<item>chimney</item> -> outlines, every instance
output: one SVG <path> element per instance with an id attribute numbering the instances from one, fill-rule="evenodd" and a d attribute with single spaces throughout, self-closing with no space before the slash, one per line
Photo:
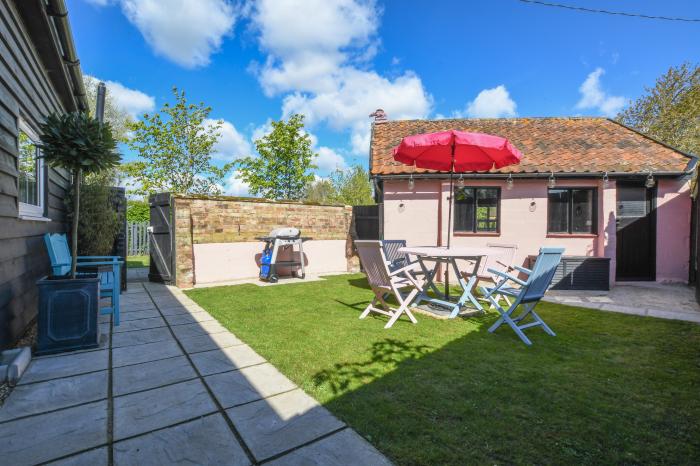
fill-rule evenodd
<path id="1" fill-rule="evenodd" d="M 369 117 L 374 117 L 374 123 L 382 123 L 387 121 L 387 117 L 385 111 L 380 108 L 376 110 L 376 111 L 369 115 Z"/>

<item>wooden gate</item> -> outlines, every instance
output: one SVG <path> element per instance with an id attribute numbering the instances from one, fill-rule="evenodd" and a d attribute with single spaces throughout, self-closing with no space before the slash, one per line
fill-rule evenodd
<path id="1" fill-rule="evenodd" d="M 382 239 L 382 219 L 381 217 L 382 207 L 381 203 L 376 205 L 353 206 L 353 214 L 356 233 L 359 240 L 377 240 Z"/>
<path id="2" fill-rule="evenodd" d="M 172 202 L 172 198 L 170 193 L 157 193 L 149 196 L 150 215 L 149 238 L 150 263 L 149 276 L 150 281 L 165 283 L 169 284 L 174 283 L 174 224 Z"/>

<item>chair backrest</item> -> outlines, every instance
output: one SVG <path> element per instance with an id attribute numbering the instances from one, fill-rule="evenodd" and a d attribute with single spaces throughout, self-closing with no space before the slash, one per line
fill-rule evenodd
<path id="1" fill-rule="evenodd" d="M 381 240 L 382 247 L 386 260 L 390 262 L 389 269 L 393 271 L 409 264 L 410 261 L 407 255 L 399 252 L 399 249 L 407 246 L 406 240 Z"/>
<path id="2" fill-rule="evenodd" d="M 490 269 L 494 269 L 504 273 L 508 273 L 517 251 L 517 245 L 509 244 L 487 243 L 488 248 L 498 249 L 500 253 L 487 256 L 486 261 L 483 261 L 480 269 L 477 275 L 485 278 L 494 279 L 487 270 Z"/>
<path id="3" fill-rule="evenodd" d="M 552 281 L 555 272 L 565 249 L 563 248 L 541 248 L 531 273 L 528 278 L 527 283 L 523 288 L 523 292 L 521 302 L 536 301 L 542 298 L 545 294 Z"/>
<path id="4" fill-rule="evenodd" d="M 48 233 L 44 235 L 44 239 L 49 257 L 51 262 L 51 272 L 53 276 L 62 276 L 67 274 L 70 272 L 72 259 L 66 236 L 65 234 L 54 233 L 54 234 Z"/>
<path id="5" fill-rule="evenodd" d="M 391 287 L 391 280 L 389 276 L 389 270 L 386 261 L 386 257 L 383 251 L 381 242 L 377 240 L 357 240 L 354 242 L 358 252 L 363 269 L 367 276 L 369 284 L 373 287 Z"/>

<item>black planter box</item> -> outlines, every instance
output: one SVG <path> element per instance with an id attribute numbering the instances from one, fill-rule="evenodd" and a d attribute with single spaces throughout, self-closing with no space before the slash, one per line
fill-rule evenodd
<path id="1" fill-rule="evenodd" d="M 550 289 L 557 290 L 582 290 L 605 291 L 609 290 L 610 264 L 610 258 L 604 257 L 578 256 L 563 256 L 553 278 Z M 537 256 L 528 256 L 528 267 L 533 268 Z"/>
<path id="2" fill-rule="evenodd" d="M 71 279 L 64 277 L 47 277 L 40 279 L 37 283 L 39 295 L 37 351 L 37 355 L 98 347 L 99 341 L 98 323 L 99 305 L 99 279 L 96 274 L 83 274 L 75 279 Z"/>

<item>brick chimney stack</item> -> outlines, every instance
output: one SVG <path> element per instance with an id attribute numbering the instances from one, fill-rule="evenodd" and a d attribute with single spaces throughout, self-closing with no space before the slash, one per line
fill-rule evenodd
<path id="1" fill-rule="evenodd" d="M 376 110 L 376 111 L 369 115 L 369 117 L 374 117 L 374 123 L 382 123 L 387 121 L 387 116 L 384 110 L 380 108 Z"/>

